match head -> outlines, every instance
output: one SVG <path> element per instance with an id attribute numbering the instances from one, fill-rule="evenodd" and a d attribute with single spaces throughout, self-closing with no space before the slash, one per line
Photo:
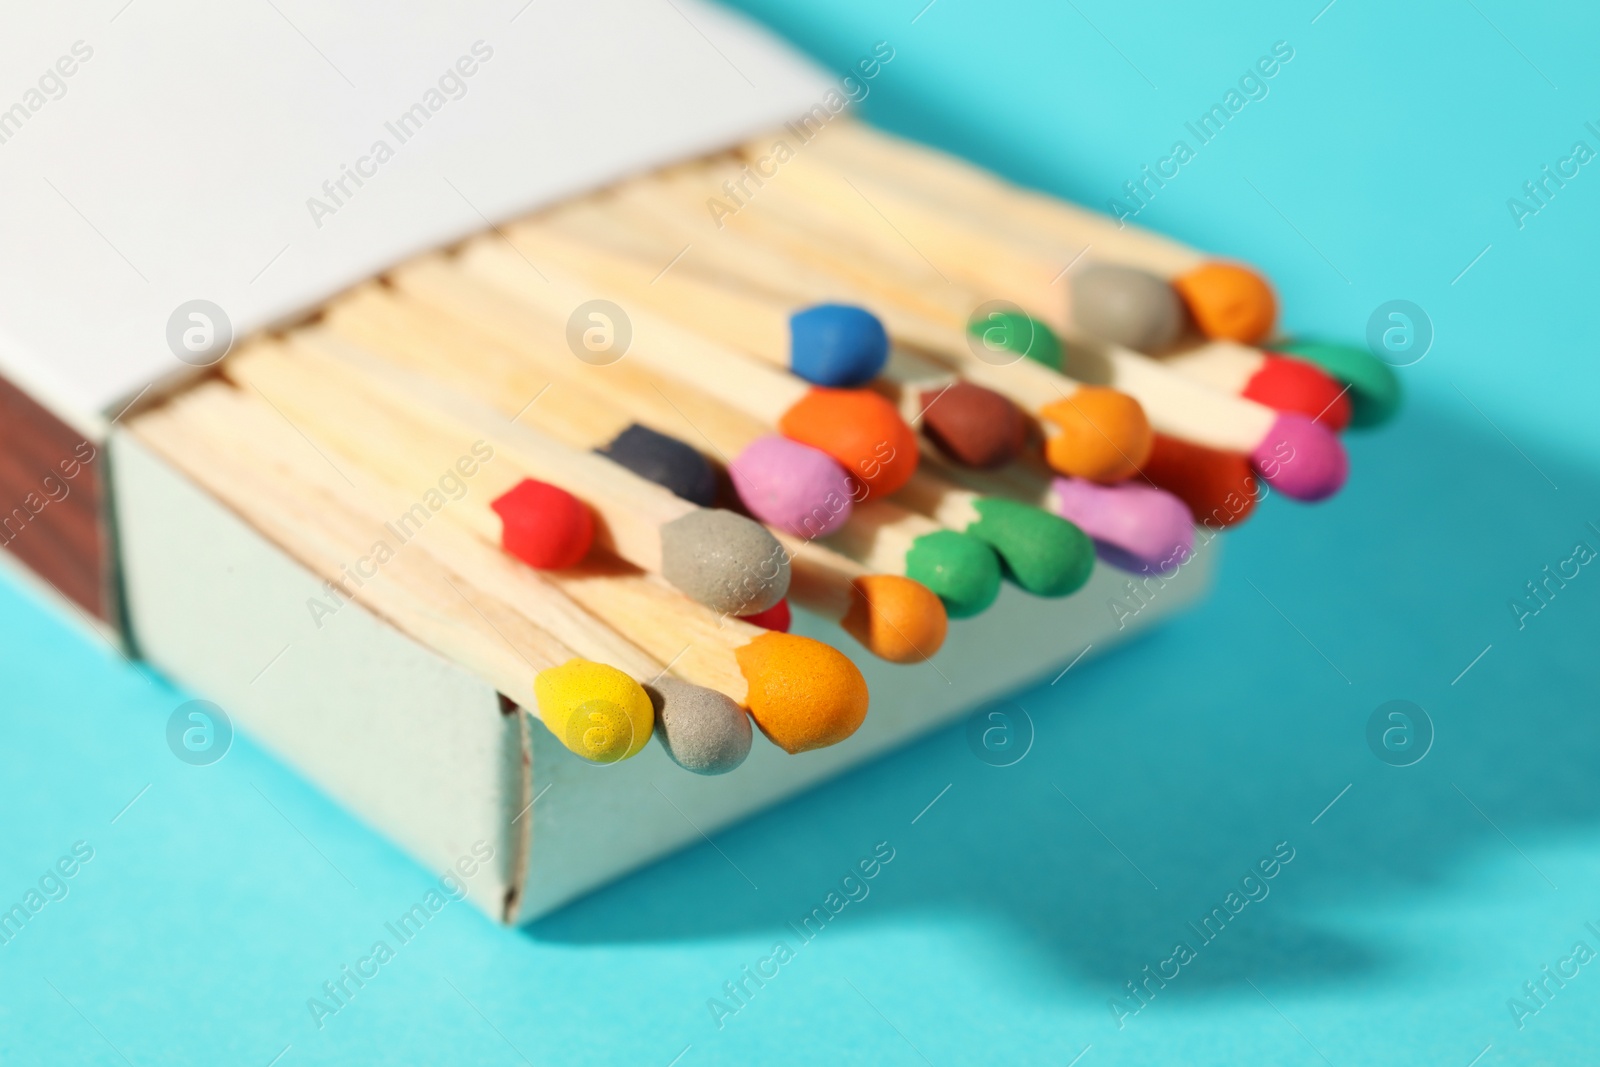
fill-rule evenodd
<path id="1" fill-rule="evenodd" d="M 1261 367 L 1250 379 L 1241 395 L 1275 410 L 1300 414 L 1316 421 L 1337 432 L 1344 429 L 1350 421 L 1352 409 L 1347 387 L 1310 362 L 1265 351 Z"/>
<path id="2" fill-rule="evenodd" d="M 655 708 L 657 737 L 670 758 L 684 769 L 704 776 L 724 774 L 740 766 L 750 751 L 753 735 L 748 714 L 735 702 L 720 692 L 663 676 L 645 688 Z"/>
<path id="3" fill-rule="evenodd" d="M 919 452 L 915 435 L 891 402 L 874 392 L 814 387 L 780 417 L 778 428 L 785 436 L 831 455 L 845 471 L 862 481 L 873 494 L 888 495 L 902 488 L 916 470 Z"/>
<path id="4" fill-rule="evenodd" d="M 744 621 L 760 627 L 764 629 L 788 633 L 792 624 L 792 613 L 788 600 L 784 599 L 764 611 L 739 617 Z"/>
<path id="5" fill-rule="evenodd" d="M 856 578 L 852 583 L 852 602 L 840 625 L 876 656 L 894 663 L 909 664 L 927 660 L 941 648 L 947 634 L 948 614 L 938 596 L 918 582 L 897 575 L 875 574 Z"/>
<path id="6" fill-rule="evenodd" d="M 1330 430 L 1302 416 L 1287 413 L 1279 415 L 1265 438 L 1250 456 L 1252 465 L 1259 475 L 1274 488 L 1293 499 L 1309 502 L 1319 501 L 1333 495 L 1345 482 L 1348 472 L 1348 458 L 1336 435 Z"/>
<path id="7" fill-rule="evenodd" d="M 833 745 L 851 736 L 865 719 L 869 700 L 867 685 L 857 666 L 845 655 L 821 642 L 795 635 L 767 631 L 734 653 L 748 685 L 747 703 L 757 726 L 772 742 L 792 754 Z"/>
<path id="8" fill-rule="evenodd" d="M 905 557 L 905 575 L 936 594 L 945 605 L 949 618 L 964 618 L 979 614 L 990 606 L 998 596 L 1002 577 L 1001 564 L 994 551 L 983 541 L 969 534 L 942 529 L 915 538 Z"/>
<path id="9" fill-rule="evenodd" d="M 662 577 L 692 599 L 722 613 L 742 616 L 763 612 L 782 601 L 788 590 L 790 579 L 789 555 L 766 527 L 746 517 L 721 509 L 696 509 L 660 527 Z"/>
<path id="10" fill-rule="evenodd" d="M 1253 511 L 1263 492 L 1247 458 L 1241 454 L 1211 449 L 1165 435 L 1156 434 L 1150 456 L 1143 468 L 1144 475 L 1152 483 L 1179 498 L 1189 509 L 1194 522 L 1217 530 L 1243 522 Z"/>
<path id="11" fill-rule="evenodd" d="M 1312 340 L 1297 340 L 1273 346 L 1279 351 L 1315 363 L 1336 379 L 1350 387 L 1351 414 L 1350 425 L 1359 428 L 1373 427 L 1389 420 L 1398 411 L 1402 398 L 1401 384 L 1393 367 L 1359 347 Z"/>
<path id="12" fill-rule="evenodd" d="M 797 536 L 820 537 L 839 529 L 849 518 L 853 504 L 853 486 L 850 478 L 830 455 L 782 436 L 771 435 L 755 440 L 734 459 L 728 469 L 736 492 L 747 509 L 764 523 Z"/>
<path id="13" fill-rule="evenodd" d="M 861 386 L 878 376 L 888 359 L 889 339 L 885 328 L 876 316 L 860 307 L 840 304 L 819 304 L 795 313 L 790 319 L 790 369 L 798 376 L 817 385 L 839 387 Z"/>
<path id="14" fill-rule="evenodd" d="M 1172 285 L 1185 302 L 1191 318 L 1203 334 L 1210 338 L 1252 344 L 1260 342 L 1270 335 L 1277 315 L 1276 297 L 1269 283 L 1258 272 L 1239 264 L 1211 261 L 1173 279 Z"/>
<path id="15" fill-rule="evenodd" d="M 1186 559 L 1194 545 L 1193 519 L 1187 506 L 1176 496 L 1136 480 L 1108 487 L 1080 479 L 1057 478 L 1052 481 L 1052 501 L 1060 515 L 1079 526 L 1115 564 L 1134 571 L 1169 571 Z"/>
<path id="16" fill-rule="evenodd" d="M 710 507 L 715 503 L 718 487 L 716 472 L 700 451 L 677 439 L 634 423 L 608 443 L 595 451 L 643 478 L 666 488 L 681 498 L 704 507 Z"/>
<path id="17" fill-rule="evenodd" d="M 594 519 L 587 505 L 559 487 L 530 479 L 524 479 L 489 505 L 502 519 L 501 545 L 506 552 L 536 569 L 562 569 L 576 565 L 587 555 L 594 537 Z"/>
<path id="18" fill-rule="evenodd" d="M 1095 556 L 1094 544 L 1083 531 L 1067 520 L 1038 508 L 1002 498 L 981 497 L 973 505 L 981 518 L 965 531 L 991 545 L 1015 583 L 1034 595 L 1049 597 L 1065 596 L 1082 587 L 1092 573 Z"/>
<path id="19" fill-rule="evenodd" d="M 1137 474 L 1150 454 L 1153 436 L 1147 416 L 1137 399 L 1115 390 L 1086 385 L 1066 398 L 1050 403 L 1040 410 L 1039 416 L 1057 427 L 1061 433 L 1048 436 L 1045 445 L 1045 459 L 1051 468 L 1062 474 L 1104 483 L 1122 481 Z"/>
<path id="20" fill-rule="evenodd" d="M 1074 322 L 1089 336 L 1144 352 L 1158 351 L 1172 344 L 1183 330 L 1187 316 L 1181 299 L 1170 282 L 1147 271 L 1121 266 L 1100 265 L 1086 267 L 1071 275 L 1071 312 Z"/>
<path id="21" fill-rule="evenodd" d="M 980 317 L 974 316 L 968 323 L 968 333 L 977 338 L 990 353 L 1013 352 L 1054 370 L 1062 370 L 1065 350 L 1055 332 L 1043 321 L 1023 313 L 1001 310 L 992 310 Z"/>
<path id="22" fill-rule="evenodd" d="M 575 658 L 561 666 L 541 671 L 535 679 L 535 695 L 541 720 L 564 746 L 583 758 L 600 763 L 614 762 L 636 755 L 648 741 L 654 727 L 654 711 L 650 698 L 640 684 L 614 667 Z"/>
<path id="23" fill-rule="evenodd" d="M 948 458 L 964 466 L 982 469 L 992 469 L 1005 465 L 1021 453 L 1027 442 L 1028 422 L 1022 411 L 1009 399 L 993 391 L 959 378 L 945 389 L 924 391 L 919 398 L 919 405 L 923 410 L 922 431 Z"/>

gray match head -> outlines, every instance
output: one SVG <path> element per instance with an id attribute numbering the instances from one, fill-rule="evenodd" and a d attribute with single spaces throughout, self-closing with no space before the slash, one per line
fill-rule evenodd
<path id="1" fill-rule="evenodd" d="M 787 552 L 767 529 L 750 519 L 721 509 L 697 509 L 661 527 L 662 576 L 685 595 L 720 612 L 740 616 L 754 615 L 775 605 L 789 590 L 790 570 Z"/>
<path id="2" fill-rule="evenodd" d="M 723 774 L 738 767 L 749 753 L 752 742 L 752 729 L 748 714 L 732 700 L 721 693 L 665 676 L 645 686 L 657 711 L 655 733 L 671 759 L 685 769 L 701 775 Z"/>
<path id="3" fill-rule="evenodd" d="M 1185 311 L 1179 294 L 1167 280 L 1145 271 L 1125 267 L 1100 265 L 1086 267 L 1072 275 L 1072 315 L 1076 324 L 1089 336 L 1146 352 L 1158 351 L 1172 344 L 1182 331 L 1185 321 Z"/>

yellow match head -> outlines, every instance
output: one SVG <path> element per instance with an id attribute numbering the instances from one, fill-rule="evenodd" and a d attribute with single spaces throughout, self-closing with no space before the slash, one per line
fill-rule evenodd
<path id="1" fill-rule="evenodd" d="M 543 671 L 535 678 L 535 693 L 541 719 L 554 735 L 575 754 L 598 763 L 614 762 L 636 755 L 650 739 L 654 725 L 654 708 L 648 695 L 639 683 L 614 667 L 575 658 L 561 666 Z"/>

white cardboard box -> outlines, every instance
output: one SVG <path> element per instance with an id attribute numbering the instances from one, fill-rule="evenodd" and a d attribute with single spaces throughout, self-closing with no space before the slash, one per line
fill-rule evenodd
<path id="1" fill-rule="evenodd" d="M 223 306 L 237 335 L 292 318 L 403 258 L 619 177 L 725 146 L 812 109 L 830 80 L 768 35 L 698 0 L 602 0 L 556 5 L 450 4 L 230 5 L 180 0 L 87 12 L 77 6 L 37 5 L 4 15 L 0 64 L 11 70 L 63 71 L 19 118 L 0 101 L 0 285 L 0 407 L 0 488 L 17 530 L 0 535 L 14 554 L 175 680 L 221 705 L 253 735 L 426 865 L 442 870 L 481 838 L 496 844 L 493 878 L 472 880 L 475 902 L 505 922 L 525 921 L 779 799 L 969 712 L 984 700 L 1055 673 L 1091 644 L 1096 652 L 1193 599 L 1206 586 L 1215 551 L 1201 553 L 1124 632 L 1106 607 L 1127 577 L 1105 566 L 1069 601 L 1040 601 L 1010 588 L 985 616 L 956 623 L 944 653 L 917 668 L 861 662 L 874 697 L 866 725 L 843 745 L 791 758 L 762 740 L 737 772 L 708 780 L 680 772 L 656 745 L 626 763 L 600 768 L 578 760 L 486 683 L 354 604 L 314 630 L 304 604 L 321 586 L 310 572 L 115 424 L 129 404 L 179 385 L 190 369 L 167 347 L 167 321 L 182 302 L 201 297 Z M 450 69 L 475 72 L 360 186 L 331 215 L 307 205 L 379 138 Z M 852 649 L 843 632 L 797 611 L 795 630 Z M 25 496 L 50 477 L 67 495 L 35 511 Z"/>
<path id="2" fill-rule="evenodd" d="M 522 922 L 827 777 L 979 709 L 985 701 L 1054 675 L 1091 645 L 1095 655 L 1196 598 L 1209 582 L 1216 546 L 1198 552 L 1122 630 L 1106 603 L 1122 594 L 1128 575 L 1102 564 L 1084 589 L 1065 600 L 1041 600 L 1008 586 L 995 606 L 976 618 L 954 622 L 946 649 L 929 662 L 909 668 L 856 656 L 873 695 L 867 721 L 851 739 L 827 749 L 790 757 L 759 737 L 746 764 L 726 776 L 703 778 L 684 773 L 654 743 L 632 760 L 601 767 L 580 760 L 485 683 L 352 603 L 315 629 L 304 604 L 321 590 L 320 580 L 127 434 L 118 432 L 111 449 L 129 616 L 139 652 L 164 671 L 214 700 L 255 736 L 432 869 L 444 869 L 480 838 L 496 845 L 495 877 L 471 883 L 476 903 L 508 922 Z M 856 646 L 837 626 L 796 611 L 794 630 L 850 650 Z"/>

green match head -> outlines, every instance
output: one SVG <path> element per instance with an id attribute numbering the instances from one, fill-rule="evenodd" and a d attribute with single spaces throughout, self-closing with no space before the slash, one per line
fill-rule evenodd
<path id="1" fill-rule="evenodd" d="M 988 608 L 998 596 L 1002 576 L 1000 563 L 992 549 L 976 537 L 950 530 L 939 530 L 916 538 L 906 556 L 905 575 L 930 589 L 944 601 L 948 615 L 953 618 L 971 617 Z"/>
<path id="2" fill-rule="evenodd" d="M 992 351 L 1005 350 L 1019 353 L 1029 359 L 1055 370 L 1061 370 L 1063 366 L 1063 349 L 1060 341 L 1051 328 L 1043 322 L 1018 310 L 991 308 L 974 316 L 968 323 L 968 332 L 980 339 L 986 348 Z"/>
<path id="3" fill-rule="evenodd" d="M 1319 366 L 1328 374 L 1349 386 L 1352 411 L 1351 425 L 1355 427 L 1373 427 L 1387 421 L 1397 412 L 1401 402 L 1401 384 L 1393 368 L 1364 349 L 1355 346 L 1312 340 L 1297 340 L 1271 345 L 1273 351 L 1303 359 Z"/>
<path id="4" fill-rule="evenodd" d="M 982 497 L 974 504 L 980 518 L 967 528 L 967 532 L 990 545 L 1005 566 L 1007 574 L 1023 589 L 1038 596 L 1055 597 L 1068 595 L 1084 585 L 1093 570 L 1095 554 L 1093 541 L 1071 521 L 1031 506 L 1002 498 Z"/>

